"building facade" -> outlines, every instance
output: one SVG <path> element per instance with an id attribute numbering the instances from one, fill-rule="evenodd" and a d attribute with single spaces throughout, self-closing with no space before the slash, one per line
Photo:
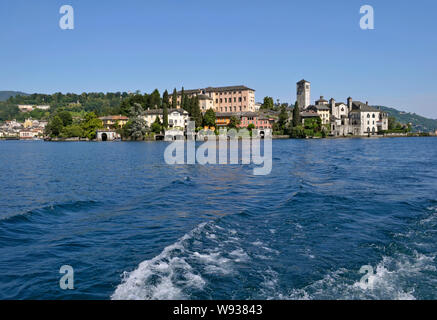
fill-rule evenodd
<path id="1" fill-rule="evenodd" d="M 310 107 L 311 95 L 311 83 L 303 79 L 297 83 L 297 101 L 298 105 L 301 110 L 306 109 L 309 105 Z"/>
<path id="2" fill-rule="evenodd" d="M 102 121 L 104 128 L 109 129 L 115 129 L 118 127 L 123 127 L 129 120 L 129 118 L 125 116 L 119 115 L 114 115 L 110 116 L 99 117 L 99 118 Z"/>
<path id="3" fill-rule="evenodd" d="M 168 109 L 168 124 L 169 128 L 185 130 L 188 124 L 189 116 L 188 112 L 182 109 Z M 163 109 L 152 109 L 150 110 L 146 110 L 141 117 L 145 120 L 147 126 L 150 127 L 155 122 L 158 117 L 160 122 L 163 123 Z"/>
<path id="4" fill-rule="evenodd" d="M 189 97 L 198 96 L 201 110 L 204 111 L 203 107 L 207 108 L 211 108 L 216 112 L 242 112 L 255 111 L 255 90 L 242 85 L 238 86 L 216 87 L 209 87 L 202 89 L 184 90 L 184 94 Z M 181 101 L 182 91 L 178 91 L 177 105 L 180 109 Z M 170 102 L 174 98 L 170 95 Z M 207 98 L 213 99 L 212 101 L 208 99 Z"/>

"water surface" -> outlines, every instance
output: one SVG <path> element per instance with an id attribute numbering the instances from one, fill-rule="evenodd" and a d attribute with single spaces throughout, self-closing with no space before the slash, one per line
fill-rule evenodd
<path id="1" fill-rule="evenodd" d="M 167 165 L 163 159 L 166 142 L 134 143 L 63 143 L 0 141 L 0 299 L 437 299 L 437 273 L 435 256 L 437 252 L 437 138 L 402 138 L 392 139 L 273 140 L 273 170 L 269 176 L 254 176 L 250 165 L 205 166 Z M 70 264 L 75 270 L 75 290 L 59 289 L 59 267 Z M 373 266 L 372 286 L 360 283 L 362 265 Z"/>

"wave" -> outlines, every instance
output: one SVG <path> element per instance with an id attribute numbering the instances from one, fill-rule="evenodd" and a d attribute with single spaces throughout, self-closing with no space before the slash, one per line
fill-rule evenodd
<path id="1" fill-rule="evenodd" d="M 205 292 L 210 280 L 225 277 L 232 280 L 238 273 L 238 266 L 248 264 L 252 258 L 241 245 L 241 240 L 236 230 L 219 226 L 216 221 L 201 224 L 173 244 L 165 248 L 158 256 L 140 263 L 136 269 L 130 272 L 123 272 L 122 281 L 117 287 L 110 298 L 116 300 L 157 300 L 164 299 L 168 300 L 183 299 L 189 299 Z"/>
<path id="2" fill-rule="evenodd" d="M 416 287 L 414 279 L 426 278 L 428 272 L 435 272 L 434 260 L 435 256 L 429 256 L 415 252 L 413 257 L 402 254 L 392 257 L 384 256 L 382 260 L 370 274 L 367 281 L 353 281 L 354 275 L 358 274 L 358 270 L 348 270 L 343 268 L 328 274 L 322 279 L 315 282 L 303 288 L 297 289 L 293 289 L 289 295 L 280 295 L 279 298 L 297 300 L 324 299 L 359 300 L 378 300 L 382 299 L 393 300 L 416 300 Z"/>
<path id="3" fill-rule="evenodd" d="M 182 256 L 185 252 L 184 242 L 192 238 L 194 234 L 200 231 L 205 227 L 206 223 L 202 223 L 175 243 L 167 247 L 157 256 L 150 260 L 144 261 L 139 265 L 137 269 L 131 272 L 124 272 L 122 282 L 111 296 L 112 300 L 158 300 L 162 299 L 171 300 L 182 299 L 186 298 L 182 288 L 194 287 L 195 288 L 201 288 L 206 284 L 200 275 L 194 273 L 193 269 Z"/>
<path id="4" fill-rule="evenodd" d="M 13 214 L 0 217 L 0 223 L 5 222 L 9 223 L 16 222 L 30 222 L 32 217 L 48 215 L 52 216 L 60 214 L 67 212 L 78 212 L 84 209 L 89 209 L 96 206 L 101 204 L 99 202 L 91 200 L 86 201 L 76 201 L 60 203 L 45 206 L 20 213 Z"/>

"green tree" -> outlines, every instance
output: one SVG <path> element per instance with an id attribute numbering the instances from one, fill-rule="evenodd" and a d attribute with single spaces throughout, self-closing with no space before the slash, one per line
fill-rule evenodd
<path id="1" fill-rule="evenodd" d="M 146 122 L 145 121 L 142 117 L 138 116 L 137 116 L 130 120 L 128 124 L 126 124 L 126 129 L 124 129 L 124 136 L 127 136 L 136 141 L 139 140 L 144 140 L 147 134 Z"/>
<path id="2" fill-rule="evenodd" d="M 85 117 L 85 119 L 81 124 L 81 126 L 84 132 L 82 136 L 86 137 L 91 140 L 96 138 L 96 130 L 103 128 L 103 124 L 101 120 L 97 118 L 96 114 L 93 112 L 88 112 Z"/>
<path id="3" fill-rule="evenodd" d="M 213 109 L 211 108 L 205 112 L 203 119 L 203 122 L 204 126 L 213 127 L 215 127 L 216 119 L 216 115 Z"/>
<path id="4" fill-rule="evenodd" d="M 172 96 L 172 108 L 175 109 L 177 108 L 177 99 L 178 97 L 176 88 L 174 88 Z"/>
<path id="5" fill-rule="evenodd" d="M 285 106 L 282 106 L 281 109 L 281 111 L 279 115 L 278 123 L 279 131 L 281 131 L 284 133 L 285 129 L 286 131 L 286 126 L 289 116 L 288 118 L 288 113 Z"/>
<path id="6" fill-rule="evenodd" d="M 182 87 L 181 94 L 181 108 L 185 109 L 185 101 L 186 103 L 185 96 L 184 87 Z"/>
<path id="7" fill-rule="evenodd" d="M 228 126 L 228 128 L 235 129 L 240 125 L 240 121 L 237 117 L 233 116 L 231 116 L 230 119 Z"/>
<path id="8" fill-rule="evenodd" d="M 61 118 L 57 115 L 51 119 L 47 125 L 46 129 L 46 133 L 53 137 L 58 137 L 61 132 L 63 128 L 63 122 Z"/>
<path id="9" fill-rule="evenodd" d="M 156 117 L 155 121 L 154 122 L 151 126 L 151 131 L 157 134 L 158 134 L 162 131 L 162 127 L 159 117 Z"/>
<path id="10" fill-rule="evenodd" d="M 161 108 L 162 104 L 161 97 L 159 92 L 156 88 L 149 97 L 149 104 L 150 108 L 154 109 L 158 109 Z"/>
<path id="11" fill-rule="evenodd" d="M 62 121 L 63 122 L 63 126 L 67 126 L 71 125 L 73 121 L 71 113 L 65 110 L 63 111 L 61 111 L 57 114 Z"/>
<path id="12" fill-rule="evenodd" d="M 300 126 L 302 124 L 300 114 L 300 110 L 297 102 L 296 101 L 293 111 L 293 118 L 292 123 L 294 128 L 295 127 Z"/>
<path id="13" fill-rule="evenodd" d="M 397 122 L 395 117 L 391 116 L 388 119 L 388 130 L 392 130 L 396 129 Z"/>
<path id="14" fill-rule="evenodd" d="M 164 129 L 167 129 L 168 127 L 168 107 L 167 103 L 163 102 L 163 125 L 162 125 Z"/>
<path id="15" fill-rule="evenodd" d="M 273 98 L 271 97 L 265 97 L 262 106 L 261 104 L 261 109 L 272 110 L 274 109 L 274 105 Z"/>
<path id="16" fill-rule="evenodd" d="M 289 135 L 293 138 L 299 138 L 301 139 L 306 137 L 305 131 L 303 127 L 304 126 L 296 126 L 291 129 L 291 134 Z"/>
<path id="17" fill-rule="evenodd" d="M 79 124 L 73 124 L 63 128 L 60 134 L 61 137 L 65 138 L 78 137 L 82 137 L 84 136 L 84 132 L 82 128 Z"/>
<path id="18" fill-rule="evenodd" d="M 202 114 L 202 113 L 200 109 L 199 100 L 197 96 L 192 99 L 191 114 L 192 118 L 195 122 L 196 129 L 197 128 L 202 126 L 203 119 Z"/>
<path id="19" fill-rule="evenodd" d="M 164 103 L 168 106 L 166 107 L 170 106 L 170 104 L 169 95 L 167 90 L 165 90 L 163 94 L 162 103 L 163 105 Z"/>

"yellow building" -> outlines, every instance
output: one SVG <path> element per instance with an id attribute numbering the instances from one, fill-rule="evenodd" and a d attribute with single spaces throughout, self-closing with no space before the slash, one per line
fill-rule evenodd
<path id="1" fill-rule="evenodd" d="M 119 115 L 116 115 L 112 116 L 106 116 L 98 118 L 103 121 L 103 126 L 107 129 L 111 129 L 117 127 L 115 126 L 123 127 L 129 120 L 129 118 L 125 116 Z"/>
<path id="2" fill-rule="evenodd" d="M 309 106 L 308 109 L 317 113 L 321 119 L 323 125 L 324 124 L 329 124 L 330 122 L 330 116 L 331 114 L 329 106 L 325 104 L 319 104 L 315 106 Z"/>

